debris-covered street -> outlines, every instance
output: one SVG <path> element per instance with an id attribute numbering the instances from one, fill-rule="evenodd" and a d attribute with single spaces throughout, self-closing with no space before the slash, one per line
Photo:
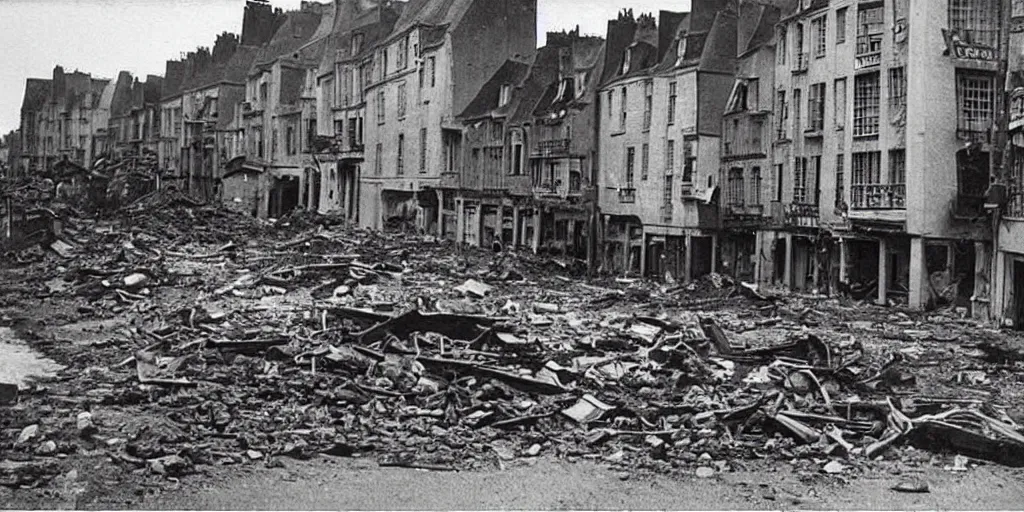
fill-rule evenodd
<path id="1" fill-rule="evenodd" d="M 384 235 L 358 230 L 327 217 L 293 216 L 272 223 L 245 217 L 166 191 L 148 195 L 100 221 L 69 217 L 56 241 L 7 254 L 2 268 L 2 351 L 24 351 L 23 343 L 52 361 L 32 361 L 23 372 L 51 375 L 3 388 L 0 422 L 0 495 L 6 507 L 165 508 L 192 500 L 200 508 L 237 507 L 233 496 L 245 494 L 254 508 L 401 507 L 399 503 L 355 492 L 352 507 L 316 494 L 311 482 L 382 482 L 400 496 L 429 482 L 496 489 L 480 502 L 441 491 L 403 508 L 521 508 L 682 508 L 670 496 L 715 509 L 714 495 L 723 507 L 863 507 L 848 499 L 861 489 L 882 507 L 890 493 L 898 506 L 967 506 L 950 498 L 966 482 L 977 482 L 978 508 L 1018 499 L 1024 440 L 1017 422 L 1024 421 L 1023 341 L 959 317 L 955 309 L 918 313 L 842 299 L 775 293 L 714 275 L 687 285 L 608 277 L 588 280 L 583 263 L 524 254 L 464 248 L 423 235 Z M 539 493 L 545 500 L 523 501 L 531 485 L 583 485 L 575 494 Z M 638 496 L 602 497 L 600 481 Z M 218 485 L 237 491 L 217 498 Z M 673 492 L 642 498 L 667 486 Z"/>

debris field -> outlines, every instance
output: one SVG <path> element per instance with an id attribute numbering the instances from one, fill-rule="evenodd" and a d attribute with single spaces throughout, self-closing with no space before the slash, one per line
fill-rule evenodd
<path id="1" fill-rule="evenodd" d="M 1024 418 L 1024 350 L 1020 338 L 959 317 L 954 309 L 919 313 L 839 299 L 771 292 L 715 274 L 685 285 L 601 276 L 588 282 L 580 263 L 522 253 L 463 248 L 431 237 L 364 232 L 329 217 L 295 216 L 270 223 L 241 216 L 163 191 L 142 198 L 103 221 L 68 217 L 56 242 L 5 255 L 0 323 L 66 368 L 52 379 L 3 388 L 0 418 L 0 484 L 14 489 L 44 487 L 65 480 L 75 458 L 92 457 L 121 473 L 147 479 L 186 479 L 217 465 L 278 465 L 283 460 L 327 456 L 372 458 L 382 465 L 448 471 L 501 467 L 538 456 L 600 460 L 622 472 L 657 471 L 704 478 L 761 464 L 790 464 L 813 475 L 857 475 L 885 463 L 938 465 L 957 472 L 985 463 L 1024 467 L 1024 437 L 1017 422 Z M 927 486 L 900 483 L 900 492 L 927 492 Z"/>

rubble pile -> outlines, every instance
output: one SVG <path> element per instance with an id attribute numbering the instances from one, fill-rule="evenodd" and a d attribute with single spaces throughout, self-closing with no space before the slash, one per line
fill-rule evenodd
<path id="1" fill-rule="evenodd" d="M 677 471 L 704 477 L 766 461 L 785 461 L 829 475 L 869 467 L 880 459 L 913 460 L 905 447 L 1016 466 L 1024 465 L 1024 440 L 1019 427 L 1021 365 L 1014 339 L 946 314 L 920 315 L 820 297 L 765 296 L 754 287 L 716 274 L 695 283 L 666 285 L 623 279 L 580 280 L 571 264 L 513 253 L 465 249 L 430 237 L 375 234 L 300 216 L 269 224 L 202 205 L 185 196 L 160 191 L 125 206 L 113 221 L 73 221 L 65 228 L 68 250 L 43 252 L 4 277 L 47 304 L 56 320 L 114 324 L 91 344 L 60 342 L 38 329 L 33 343 L 70 367 L 56 382 L 24 395 L 2 415 L 0 484 L 32 485 L 62 471 L 55 457 L 100 451 L 117 465 L 175 478 L 205 465 L 274 464 L 282 458 L 308 458 L 319 455 L 375 457 L 381 464 L 441 470 L 489 467 L 541 455 L 602 460 L 627 470 Z M 30 313 L 30 297 L 22 292 L 18 306 Z"/>

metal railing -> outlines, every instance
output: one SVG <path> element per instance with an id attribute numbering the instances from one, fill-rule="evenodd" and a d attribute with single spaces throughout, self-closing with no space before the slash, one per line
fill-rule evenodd
<path id="1" fill-rule="evenodd" d="M 901 210 L 906 209 L 906 184 L 889 185 L 877 184 L 864 184 L 851 186 L 852 202 L 852 208 L 863 210 Z"/>
<path id="2" fill-rule="evenodd" d="M 809 63 L 809 52 L 802 52 L 797 54 L 794 60 L 794 66 L 792 70 L 795 73 L 807 71 Z"/>
<path id="3" fill-rule="evenodd" d="M 636 199 L 636 189 L 632 188 L 624 188 L 618 190 L 619 203 L 635 203 Z"/>
<path id="4" fill-rule="evenodd" d="M 568 154 L 570 146 L 570 139 L 566 138 L 562 139 L 556 139 L 539 141 L 535 149 L 534 154 L 538 156 L 548 157 L 553 156 L 558 156 Z"/>

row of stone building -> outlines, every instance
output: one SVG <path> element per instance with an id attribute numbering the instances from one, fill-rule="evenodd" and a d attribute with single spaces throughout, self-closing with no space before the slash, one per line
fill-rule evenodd
<path id="1" fill-rule="evenodd" d="M 19 151 L 23 170 L 40 169 L 65 156 L 86 164 L 100 152 L 155 150 L 167 182 L 258 217 L 277 217 L 297 209 L 339 214 L 374 229 L 414 229 L 473 245 L 502 244 L 583 258 L 609 273 L 688 280 L 716 270 L 752 282 L 809 292 L 844 293 L 918 308 L 949 303 L 1024 327 L 1024 204 L 1021 194 L 1024 100 L 1022 65 L 1024 1 L 1006 0 L 692 0 L 688 12 L 660 11 L 657 16 L 624 10 L 598 38 L 577 31 L 548 33 L 546 46 L 536 49 L 536 0 L 337 0 L 284 13 L 261 1 L 248 1 L 241 35 L 221 34 L 212 50 L 202 48 L 167 64 L 165 76 L 107 81 L 56 69 L 52 79 L 27 81 Z"/>

